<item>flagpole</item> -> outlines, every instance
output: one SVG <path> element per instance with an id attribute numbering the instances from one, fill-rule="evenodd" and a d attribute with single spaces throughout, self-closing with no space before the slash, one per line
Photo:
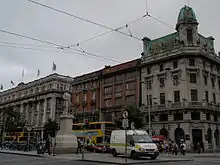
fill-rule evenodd
<path id="1" fill-rule="evenodd" d="M 40 70 L 38 68 L 37 72 L 37 76 L 36 79 L 38 79 L 40 75 Z"/>
<path id="2" fill-rule="evenodd" d="M 22 71 L 22 83 L 24 79 L 24 68 Z"/>

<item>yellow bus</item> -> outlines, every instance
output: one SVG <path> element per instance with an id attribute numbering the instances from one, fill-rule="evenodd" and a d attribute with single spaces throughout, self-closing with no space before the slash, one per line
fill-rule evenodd
<path id="1" fill-rule="evenodd" d="M 89 124 L 89 128 L 85 129 L 84 128 L 84 133 L 83 135 L 83 130 L 82 123 L 79 123 L 73 124 L 72 128 L 73 130 L 74 135 L 75 135 L 79 138 L 83 138 L 88 139 L 90 138 L 93 143 L 96 144 L 102 143 L 105 142 L 109 143 L 110 141 L 110 137 L 112 130 L 115 130 L 116 128 L 116 124 L 113 122 L 90 122 Z"/>
<path id="2" fill-rule="evenodd" d="M 17 132 L 12 132 L 6 132 L 6 136 L 4 137 L 4 141 L 14 142 L 16 141 L 20 143 L 23 143 L 27 141 L 28 139 L 28 132 L 23 132 L 21 129 L 21 132 L 18 132 L 20 130 L 17 130 Z M 34 138 L 34 132 L 30 132 L 30 140 L 32 141 Z"/>

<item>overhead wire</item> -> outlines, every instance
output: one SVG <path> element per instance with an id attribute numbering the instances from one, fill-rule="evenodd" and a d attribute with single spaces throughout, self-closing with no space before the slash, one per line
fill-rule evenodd
<path id="1" fill-rule="evenodd" d="M 37 47 L 48 48 L 56 48 L 53 46 L 48 46 L 44 45 L 32 44 L 21 43 L 13 42 L 4 41 L 0 41 L 0 44 L 8 45 L 12 45 L 25 46 Z"/>
<path id="2" fill-rule="evenodd" d="M 66 47 L 66 46 L 59 44 L 44 40 L 36 38 L 35 38 L 21 34 L 16 33 L 0 29 L 0 32 L 16 36 L 23 38 L 29 39 L 35 41 L 36 41 L 47 44 L 55 46 L 59 49 L 60 47 L 61 49 L 59 50 L 63 50 L 62 47 Z M 72 48 L 70 49 L 75 51 L 77 51 L 73 53 L 82 53 L 86 56 L 91 56 L 104 59 L 112 62 L 116 62 L 118 63 L 119 61 L 109 58 L 94 54 L 95 53 L 92 53 L 85 51 L 80 50 Z"/>
<path id="3" fill-rule="evenodd" d="M 64 11 L 50 6 L 31 0 L 27 0 L 30 2 L 39 6 L 41 6 L 52 10 L 58 12 L 72 17 L 83 21 L 89 23 L 99 26 L 103 28 L 104 28 L 117 32 L 121 34 L 132 38 L 137 40 L 141 41 L 143 40 L 135 36 L 130 36 L 129 34 L 125 33 L 113 28 L 107 26 L 94 21 L 91 21 L 89 20 L 78 16 Z"/>
<path id="4" fill-rule="evenodd" d="M 0 44 L 0 47 L 11 48 L 19 49 L 28 50 L 40 51 L 47 52 L 52 52 L 61 53 L 70 54 L 72 55 L 74 53 L 78 55 L 85 56 L 85 55 L 84 53 L 74 52 L 62 50 L 56 49 L 53 50 L 51 49 L 52 50 L 39 48 L 33 47 L 26 47 L 14 45 L 6 45 Z M 102 60 L 106 61 L 106 59 L 100 58 L 98 57 L 88 56 L 88 58 L 94 58 L 92 59 Z"/>
<path id="5" fill-rule="evenodd" d="M 163 21 L 162 21 L 159 19 L 155 17 L 148 13 L 148 16 L 153 19 L 162 24 L 163 24 L 168 27 L 174 30 L 176 29 L 174 28 L 172 28 L 174 27 L 168 24 Z"/>
<path id="6" fill-rule="evenodd" d="M 148 15 L 146 14 L 142 16 L 137 18 L 134 20 L 124 25 L 114 29 L 114 30 L 111 30 L 104 32 L 92 37 L 85 40 L 80 41 L 75 44 L 70 45 L 67 47 L 72 47 L 77 46 L 79 45 L 95 39 L 106 35 L 111 33 L 115 31 L 116 30 L 119 30 L 125 28 L 125 27 L 130 25 L 130 26 L 140 20 L 146 17 Z"/>

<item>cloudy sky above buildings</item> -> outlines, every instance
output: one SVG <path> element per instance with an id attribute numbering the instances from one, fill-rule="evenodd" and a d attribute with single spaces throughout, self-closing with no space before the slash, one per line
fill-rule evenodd
<path id="1" fill-rule="evenodd" d="M 61 50 L 56 46 L 39 42 L 0 32 L 0 84 L 3 84 L 6 89 L 11 87 L 10 82 L 12 79 L 17 85 L 21 80 L 23 68 L 25 71 L 24 82 L 36 79 L 38 69 L 40 69 L 40 78 L 52 73 L 52 63 L 55 62 L 57 66 L 57 73 L 72 76 L 76 76 L 102 68 L 106 65 L 113 65 L 118 63 L 111 61 L 114 60 L 123 62 L 139 58 L 142 51 L 142 41 L 114 32 L 89 41 L 81 44 L 78 46 Z M 1 0 L 0 11 L 0 30 L 4 30 L 16 33 L 65 46 L 74 45 L 80 42 L 108 31 L 109 29 L 98 26 L 49 9 L 29 2 L 28 0 Z M 111 28 L 118 28 L 142 16 L 146 13 L 146 0 L 35 0 L 38 2 L 78 16 L 89 20 L 97 22 Z M 199 32 L 205 36 L 213 36 L 215 39 L 215 47 L 216 51 L 220 51 L 220 39 L 218 15 L 220 15 L 218 8 L 220 4 L 220 0 L 190 0 L 190 6 L 192 6 L 199 22 Z M 148 10 L 151 15 L 174 27 L 176 23 L 177 18 L 180 8 L 187 4 L 189 0 L 148 0 Z M 121 29 L 122 32 L 129 34 L 129 31 L 136 37 L 141 39 L 146 36 L 152 39 L 171 33 L 175 30 L 148 17 L 146 17 L 125 28 Z M 78 54 L 72 49 L 77 49 L 80 51 L 84 51 L 113 60 L 98 59 L 89 57 L 86 55 Z"/>

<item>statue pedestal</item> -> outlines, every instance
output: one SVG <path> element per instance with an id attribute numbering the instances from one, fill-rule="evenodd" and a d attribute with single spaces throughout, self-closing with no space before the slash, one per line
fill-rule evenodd
<path id="1" fill-rule="evenodd" d="M 55 153 L 58 154 L 62 154 L 75 153 L 77 148 L 77 138 L 73 133 L 72 129 L 73 121 L 73 116 L 69 114 L 64 114 L 60 116 L 60 130 L 57 134 L 56 138 L 56 142 Z"/>

